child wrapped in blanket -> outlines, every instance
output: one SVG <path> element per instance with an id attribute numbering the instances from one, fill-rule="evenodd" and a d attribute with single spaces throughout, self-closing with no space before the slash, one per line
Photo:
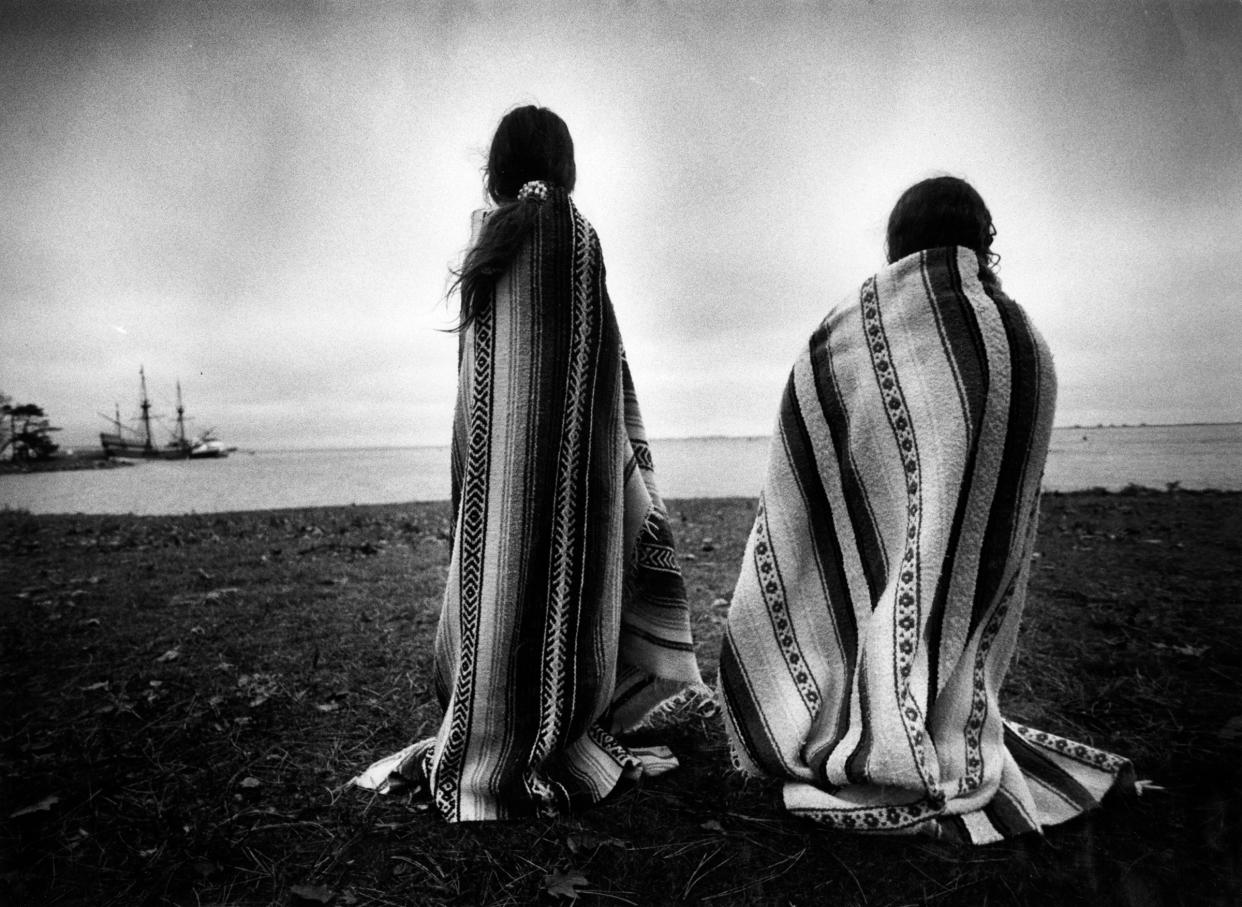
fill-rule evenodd
<path id="1" fill-rule="evenodd" d="M 840 829 L 884 833 L 924 833 L 982 844 L 1062 822 L 1096 805 L 1115 784 L 1131 779 L 1130 763 L 1120 757 L 1003 719 L 997 697 L 1016 645 L 1035 533 L 1041 481 L 1055 407 L 1056 381 L 1050 351 L 1023 309 L 1003 293 L 994 271 L 992 218 L 980 195 L 962 179 L 941 177 L 914 184 L 899 200 L 888 222 L 888 265 L 825 317 L 794 364 L 780 406 L 765 483 L 731 606 L 721 652 L 719 685 L 734 762 L 745 772 L 783 779 L 786 808 Z"/>
<path id="2" fill-rule="evenodd" d="M 385 792 L 402 783 L 422 786 L 446 821 L 485 821 L 563 812 L 598 802 L 625 777 L 665 770 L 677 764 L 665 747 L 624 747 L 614 735 L 640 725 L 654 713 L 705 694 L 691 638 L 684 585 L 606 282 L 601 246 L 595 232 L 570 199 L 576 176 L 572 138 L 563 120 L 550 110 L 526 105 L 506 113 L 493 136 L 486 172 L 486 187 L 495 207 L 475 218 L 475 236 L 460 273 L 461 306 L 458 392 L 452 444 L 453 544 L 435 649 L 435 687 L 444 715 L 436 734 L 374 764 L 354 780 L 360 786 Z"/>

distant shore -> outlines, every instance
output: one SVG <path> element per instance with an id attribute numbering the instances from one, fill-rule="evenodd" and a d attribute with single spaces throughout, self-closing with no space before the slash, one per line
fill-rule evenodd
<path id="1" fill-rule="evenodd" d="M 238 452 L 252 454 L 261 453 L 350 450 L 378 450 L 443 449 L 450 445 L 446 439 L 436 443 L 423 441 L 410 443 L 334 446 L 267 446 L 261 445 L 242 448 Z M 1059 424 L 1052 429 L 1059 432 L 1113 430 L 1118 429 L 1154 429 L 1217 426 L 1225 427 L 1242 425 L 1242 421 L 1229 420 L 1220 422 L 1198 421 L 1187 422 L 1131 423 Z M 715 433 L 703 435 L 679 436 L 665 435 L 653 436 L 648 440 L 657 445 L 668 442 L 705 441 L 753 441 L 768 440 L 772 436 L 768 433 L 726 434 Z M 74 453 L 58 455 L 57 459 L 68 458 L 99 458 L 103 456 L 102 448 L 83 445 L 74 447 Z M 88 465 L 63 465 L 63 469 L 92 468 Z M 2 461 L 0 466 L 9 466 L 8 461 Z"/>
<path id="2" fill-rule="evenodd" d="M 37 472 L 48 472 L 106 469 L 135 465 L 130 461 L 106 456 L 101 448 L 75 450 L 70 453 L 59 454 L 44 460 L 14 461 L 10 460 L 0 461 L 0 474 L 21 474 Z"/>

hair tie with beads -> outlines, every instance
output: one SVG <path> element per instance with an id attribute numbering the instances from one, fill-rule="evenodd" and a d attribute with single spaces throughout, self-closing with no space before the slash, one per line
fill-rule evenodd
<path id="1" fill-rule="evenodd" d="M 524 201 L 532 198 L 537 201 L 542 201 L 546 199 L 550 188 L 547 183 L 541 180 L 533 180 L 525 183 L 519 191 L 517 197 L 519 201 Z"/>

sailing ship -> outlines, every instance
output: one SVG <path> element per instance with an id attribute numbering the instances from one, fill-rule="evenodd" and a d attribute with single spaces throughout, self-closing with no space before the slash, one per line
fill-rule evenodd
<path id="1" fill-rule="evenodd" d="M 177 383 L 177 423 L 173 438 L 163 446 L 158 446 L 153 439 L 151 405 L 148 396 L 144 368 L 140 366 L 141 408 L 142 431 L 132 429 L 122 422 L 117 404 L 114 418 L 103 416 L 113 424 L 114 432 L 100 432 L 100 441 L 106 457 L 149 459 L 194 459 L 221 458 L 237 448 L 227 447 L 212 435 L 212 428 L 191 439 L 186 433 L 184 409 L 179 379 Z"/>

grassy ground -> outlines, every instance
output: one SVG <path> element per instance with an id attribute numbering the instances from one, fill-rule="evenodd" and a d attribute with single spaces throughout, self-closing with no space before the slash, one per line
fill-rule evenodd
<path id="1" fill-rule="evenodd" d="M 570 904 L 867 904 L 1079 903 L 1233 905 L 1242 897 L 1242 494 L 1047 495 L 1023 638 L 1003 699 L 1010 717 L 1124 754 L 1163 790 L 1113 798 L 1107 808 L 1049 834 L 971 850 L 913 840 L 862 839 L 829 832 L 781 815 L 775 789 L 730 775 L 719 719 L 696 719 L 666 737 L 682 759 L 681 770 L 617 793 L 605 804 L 574 818 L 487 826 L 447 826 L 415 798 L 375 796 L 343 785 L 356 770 L 437 726 L 429 654 L 447 562 L 447 507 L 441 504 L 343 508 L 165 518 L 0 516 L 0 904 Z M 714 679 L 719 633 L 754 507 L 749 500 L 673 502 L 703 668 Z"/>

